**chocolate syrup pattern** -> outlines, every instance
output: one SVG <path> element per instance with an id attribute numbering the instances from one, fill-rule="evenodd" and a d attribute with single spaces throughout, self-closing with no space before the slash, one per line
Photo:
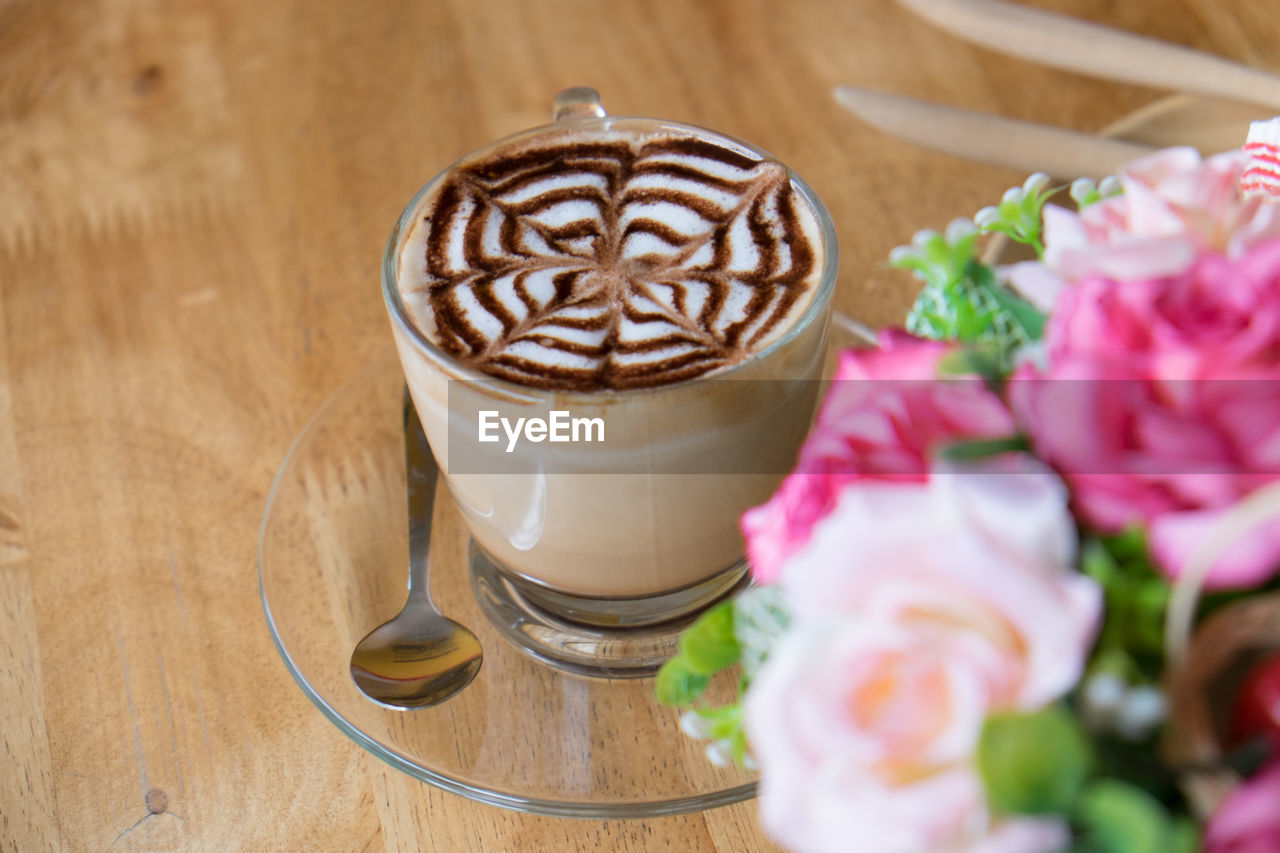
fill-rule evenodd
<path id="1" fill-rule="evenodd" d="M 816 255 L 802 224 L 788 173 L 779 163 L 753 158 L 697 137 L 668 137 L 636 143 L 623 139 L 565 142 L 499 154 L 456 171 L 444 183 L 426 217 L 426 297 L 435 318 L 437 344 L 461 361 L 486 373 L 529 386 L 584 391 L 655 386 L 693 377 L 745 359 L 788 314 L 809 285 Z"/>

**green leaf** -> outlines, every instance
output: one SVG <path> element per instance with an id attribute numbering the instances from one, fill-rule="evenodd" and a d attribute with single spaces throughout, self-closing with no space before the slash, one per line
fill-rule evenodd
<path id="1" fill-rule="evenodd" d="M 1000 310 L 1004 312 L 1018 325 L 1029 340 L 1033 341 L 1041 339 L 1047 319 L 1046 316 L 1025 299 L 1006 286 L 997 282 L 991 284 L 990 296 Z"/>
<path id="2" fill-rule="evenodd" d="M 705 690 L 709 682 L 709 676 L 692 670 L 683 655 L 678 655 L 667 661 L 659 670 L 655 680 L 655 694 L 661 704 L 672 706 L 685 706 L 695 701 Z"/>
<path id="3" fill-rule="evenodd" d="M 966 343 L 995 342 L 1000 353 L 1001 378 L 1009 372 L 1013 351 L 1042 337 L 1045 318 L 1035 307 L 998 280 L 993 269 L 977 260 L 974 254 L 978 231 L 971 226 L 968 230 L 949 228 L 946 236 L 930 232 L 922 238 L 919 234 L 911 246 L 896 249 L 890 261 L 891 266 L 911 270 L 914 276 L 924 283 L 907 317 L 906 329 L 916 335 L 939 340 L 952 340 Z M 1037 192 L 1019 195 L 1019 201 L 1003 204 L 1001 209 L 1011 221 L 995 223 L 983 230 L 1004 230 L 1016 239 L 1025 239 L 1025 231 L 1033 225 L 1023 219 L 1035 218 L 1032 241 L 1038 245 L 1039 211 L 1046 194 Z"/>
<path id="4" fill-rule="evenodd" d="M 962 463 L 973 462 L 996 455 L 1011 452 L 1023 452 L 1031 449 L 1027 440 L 1020 436 L 1010 436 L 1005 438 L 989 439 L 980 439 L 952 442 L 940 448 L 938 457 L 948 461 Z"/>
<path id="5" fill-rule="evenodd" d="M 1175 825 L 1160 802 L 1138 787 L 1112 779 L 1100 779 L 1090 784 L 1081 795 L 1076 817 L 1082 829 L 1086 849 L 1100 853 L 1168 853 L 1186 842 L 1182 837 L 1186 831 Z"/>
<path id="6" fill-rule="evenodd" d="M 1050 187 L 1047 176 L 1038 173 L 1028 177 L 1022 186 L 1012 188 L 1005 193 L 998 205 L 984 209 L 975 216 L 975 220 L 981 223 L 980 230 L 984 233 L 998 232 L 1008 235 L 1012 240 L 1032 246 L 1039 256 L 1043 257 L 1044 247 L 1042 243 L 1043 209 L 1046 202 L 1064 187 Z"/>
<path id="7" fill-rule="evenodd" d="M 1173 824 L 1170 835 L 1170 844 L 1169 849 L 1170 853 L 1199 853 L 1201 848 L 1198 829 L 1195 823 L 1187 817 L 1176 818 Z"/>
<path id="8" fill-rule="evenodd" d="M 1095 189 L 1087 193 L 1081 195 L 1080 198 L 1076 199 L 1079 209 L 1082 210 L 1091 205 L 1101 200 L 1102 195 Z"/>
<path id="9" fill-rule="evenodd" d="M 1096 647 L 1098 654 L 1123 654 L 1131 663 L 1128 679 L 1149 682 L 1159 679 L 1164 670 L 1164 625 L 1172 589 L 1169 581 L 1152 566 L 1143 528 L 1134 527 L 1115 535 L 1086 540 L 1082 548 L 1082 570 L 1099 582 L 1105 593 L 1105 619 Z"/>
<path id="10" fill-rule="evenodd" d="M 740 726 L 730 739 L 731 749 L 731 753 L 735 762 L 739 766 L 745 766 L 747 751 L 748 753 L 748 743 L 745 731 Z"/>
<path id="11" fill-rule="evenodd" d="M 1040 340 L 1047 317 L 1029 302 L 998 280 L 993 269 L 986 265 L 974 263 L 969 273 L 975 287 L 980 289 L 996 310 L 1007 315 L 1010 321 L 1017 326 L 1022 336 L 1031 341 Z"/>
<path id="12" fill-rule="evenodd" d="M 1104 544 L 1095 539 L 1090 539 L 1083 544 L 1081 555 L 1081 568 L 1084 573 L 1096 580 L 1103 589 L 1109 591 L 1116 581 L 1120 574 L 1120 568 L 1117 562 Z"/>
<path id="13" fill-rule="evenodd" d="M 726 751 L 739 766 L 743 766 L 748 749 L 747 740 L 743 725 L 743 716 L 741 700 L 732 704 L 718 708 L 696 709 L 691 712 L 699 717 L 704 724 L 694 736 L 701 738 L 708 738 Z"/>
<path id="14" fill-rule="evenodd" d="M 1133 645 L 1143 650 L 1158 653 L 1163 652 L 1164 642 L 1164 623 L 1172 588 L 1168 582 L 1160 578 L 1150 578 L 1136 584 L 1132 601 L 1133 617 L 1131 624 L 1130 637 Z"/>
<path id="15" fill-rule="evenodd" d="M 993 715 L 987 719 L 979 740 L 977 756 L 978 769 L 986 787 L 989 801 L 998 811 L 1015 814 L 1065 814 L 1072 810 L 1089 770 L 1091 762 L 1089 744 L 1073 716 L 1062 706 L 1053 706 L 1036 712 L 1025 714 L 1016 713 Z"/>
<path id="16" fill-rule="evenodd" d="M 683 632 L 679 639 L 679 648 L 688 668 L 695 673 L 711 675 L 737 662 L 741 652 L 734 633 L 734 606 L 731 599 L 720 603 L 708 610 Z"/>
<path id="17" fill-rule="evenodd" d="M 941 266 L 947 266 L 952 262 L 953 256 L 952 248 L 941 235 L 937 235 L 923 244 L 924 258 L 930 263 Z"/>
<path id="18" fill-rule="evenodd" d="M 712 739 L 727 739 L 740 727 L 741 713 L 741 705 L 736 703 L 731 705 L 715 708 L 707 708 L 695 709 L 694 713 L 706 721 L 708 734 Z"/>
<path id="19" fill-rule="evenodd" d="M 1131 525 L 1119 533 L 1101 538 L 1101 541 L 1108 551 L 1118 562 L 1146 562 L 1149 566 L 1149 560 L 1145 529 L 1140 525 Z"/>
<path id="20" fill-rule="evenodd" d="M 1141 679 L 1141 674 L 1131 657 L 1123 648 L 1109 648 L 1095 655 L 1088 669 L 1089 676 L 1104 673 L 1113 675 L 1128 683 Z"/>
<path id="21" fill-rule="evenodd" d="M 972 376 L 986 380 L 987 385 L 995 389 L 1008 373 L 1008 354 L 997 341 L 982 341 L 961 345 L 943 355 L 938 364 L 937 369 L 940 378 Z"/>

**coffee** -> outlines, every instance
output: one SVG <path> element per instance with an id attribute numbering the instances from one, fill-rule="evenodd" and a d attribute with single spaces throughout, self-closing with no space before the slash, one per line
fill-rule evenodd
<path id="1" fill-rule="evenodd" d="M 836 250 L 825 212 L 809 190 L 783 166 L 755 149 L 701 129 L 644 119 L 599 118 L 564 121 L 493 145 L 459 162 L 422 189 L 403 214 L 384 260 L 384 290 L 405 375 L 446 480 L 479 547 L 537 603 L 565 618 L 596 623 L 658 621 L 704 604 L 733 585 L 743 572 L 739 514 L 768 498 L 796 456 L 815 409 L 836 268 Z M 512 422 L 558 410 L 606 423 L 603 443 L 571 445 L 476 445 L 476 414 L 498 408 Z M 505 474 L 453 469 L 457 442 L 494 455 Z M 696 476 L 710 458 L 752 460 L 749 470 L 775 473 Z"/>
<path id="2" fill-rule="evenodd" d="M 774 342 L 807 307 L 823 267 L 815 212 L 796 194 L 784 166 L 723 140 L 687 132 L 632 133 L 600 128 L 569 130 L 507 145 L 456 166 L 435 192 L 414 227 L 402 258 L 399 287 L 410 311 L 436 344 L 462 363 L 496 377 L 537 388 L 594 391 L 647 387 L 685 380 L 736 364 Z"/>

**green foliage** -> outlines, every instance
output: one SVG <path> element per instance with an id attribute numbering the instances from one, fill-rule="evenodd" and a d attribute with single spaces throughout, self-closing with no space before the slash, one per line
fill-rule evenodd
<path id="1" fill-rule="evenodd" d="M 911 246 L 900 247 L 891 254 L 890 265 L 909 270 L 924 284 L 907 318 L 906 329 L 925 338 L 989 345 L 996 355 L 997 372 L 1001 377 L 1008 372 L 1010 357 L 1017 349 L 1042 337 L 1045 316 L 997 279 L 993 270 L 975 258 L 976 229 L 972 222 L 957 219 L 942 235 L 932 231 L 922 231 L 916 235 Z"/>
<path id="2" fill-rule="evenodd" d="M 1135 526 L 1115 536 L 1086 539 L 1081 552 L 1081 571 L 1097 580 L 1105 594 L 1105 620 L 1096 648 L 1094 669 L 1104 662 L 1107 669 L 1131 681 L 1154 681 L 1159 677 L 1164 661 L 1164 622 L 1172 589 L 1170 583 L 1151 563 L 1143 530 Z"/>
<path id="3" fill-rule="evenodd" d="M 1069 818 L 1075 834 L 1074 853 L 1196 853 L 1199 848 L 1199 827 L 1186 816 L 1176 813 L 1148 790 L 1145 782 L 1135 783 L 1113 775 L 1115 765 L 1112 761 L 1095 762 L 1093 748 L 1071 710 L 1061 704 L 1031 713 L 994 715 L 989 717 L 980 736 L 976 758 L 978 770 L 986 788 L 988 801 L 997 814 L 1056 815 Z M 1150 751 L 1131 744 L 1121 748 L 1131 750 L 1121 763 L 1140 757 L 1154 762 Z M 1164 769 L 1165 784 L 1152 786 L 1152 790 L 1168 790 L 1172 795 L 1168 803 L 1181 804 L 1172 788 L 1170 774 Z"/>
<path id="4" fill-rule="evenodd" d="M 1125 740 L 1111 734 L 1097 733 L 1092 736 L 1095 759 L 1095 777 L 1114 779 L 1140 788 L 1166 804 L 1183 804 L 1182 795 L 1177 785 L 1178 777 L 1169 770 L 1149 741 L 1137 742 Z"/>
<path id="5" fill-rule="evenodd" d="M 1049 177 L 1042 173 L 1035 173 L 1027 178 L 1022 187 L 1014 187 L 1005 192 L 1000 203 L 996 206 L 984 208 L 975 215 L 975 222 L 982 233 L 1001 232 L 1013 240 L 1032 246 L 1041 257 L 1044 251 L 1042 240 L 1042 210 L 1047 200 L 1059 191 L 1061 187 L 1049 187 Z"/>
<path id="6" fill-rule="evenodd" d="M 1119 180 L 1114 176 L 1108 176 L 1098 183 L 1089 178 L 1079 178 L 1070 185 L 1069 194 L 1080 210 L 1107 198 L 1120 194 L 1122 190 Z"/>
<path id="7" fill-rule="evenodd" d="M 1194 821 L 1187 817 L 1182 816 L 1173 818 L 1168 836 L 1170 844 L 1169 853 L 1198 853 L 1201 849 L 1199 829 Z"/>
<path id="8" fill-rule="evenodd" d="M 1184 818 L 1174 819 L 1161 803 L 1142 789 L 1110 778 L 1093 781 L 1082 793 L 1076 812 L 1076 822 L 1079 828 L 1079 841 L 1077 849 L 1081 853 L 1192 853 L 1199 848 L 1194 825 Z"/>
<path id="9" fill-rule="evenodd" d="M 1100 540 L 1115 560 L 1125 563 L 1136 563 L 1141 562 L 1146 568 L 1150 568 L 1150 564 L 1145 530 L 1140 525 L 1133 525 L 1116 534 L 1104 537 Z"/>
<path id="10" fill-rule="evenodd" d="M 692 625 L 684 631 L 679 639 L 679 651 L 691 671 L 709 676 L 739 661 L 740 649 L 734 633 L 734 605 L 732 601 L 724 601 L 709 609 Z"/>
<path id="11" fill-rule="evenodd" d="M 756 586 L 748 589 L 736 596 L 733 602 L 733 632 L 741 653 L 740 662 L 742 666 L 745 680 L 753 678 L 763 664 L 769 653 L 789 625 L 790 620 L 783 592 L 777 586 Z"/>
<path id="12" fill-rule="evenodd" d="M 678 652 L 659 669 L 654 689 L 661 704 L 686 707 L 700 697 L 714 674 L 736 663 L 740 655 L 740 648 L 734 635 L 733 602 L 725 601 L 709 609 L 683 632 L 678 642 Z"/>
<path id="13" fill-rule="evenodd" d="M 710 739 L 725 749 L 736 764 L 743 765 L 747 760 L 747 739 L 743 724 L 743 713 L 740 702 L 722 708 L 708 709 L 697 709 L 688 713 L 695 714 L 699 722 L 697 727 L 699 736 Z"/>
<path id="14" fill-rule="evenodd" d="M 749 588 L 734 598 L 712 607 L 683 632 L 678 643 L 678 653 L 660 668 L 654 689 L 661 704 L 688 707 L 700 698 L 716 673 L 740 663 L 744 672 L 740 683 L 738 700 L 724 707 L 692 709 L 686 712 L 681 721 L 682 728 L 691 736 L 712 741 L 707 753 L 716 761 L 732 760 L 742 766 L 749 761 L 747 740 L 743 725 L 741 695 L 789 623 L 789 616 L 781 590 L 775 587 L 762 586 Z"/>
<path id="15" fill-rule="evenodd" d="M 1047 319 L 1045 315 L 1008 287 L 997 281 L 993 270 L 986 266 L 980 266 L 978 272 L 980 286 L 998 311 L 1007 317 L 1008 334 L 1021 340 L 1032 341 L 1039 340 L 1042 336 Z"/>
<path id="16" fill-rule="evenodd" d="M 709 676 L 692 669 L 683 655 L 677 655 L 662 665 L 657 674 L 655 681 L 655 691 L 658 701 L 664 705 L 683 706 L 691 704 L 703 693 L 710 681 Z"/>
<path id="17" fill-rule="evenodd" d="M 924 284 L 907 318 L 906 329 L 916 335 L 937 340 L 997 344 L 1002 374 L 1007 373 L 1013 352 L 1042 337 L 1046 318 L 1039 310 L 998 280 L 994 270 L 976 259 L 976 241 L 980 234 L 998 232 L 1030 245 L 1043 255 L 1041 215 L 1044 204 L 1058 189 L 1048 187 L 1048 177 L 1037 172 L 1022 185 L 1006 192 L 999 205 L 982 209 L 972 221 L 965 219 L 954 220 L 942 235 L 930 230 L 917 233 L 910 246 L 897 247 L 890 256 L 890 265 L 911 271 Z"/>
<path id="18" fill-rule="evenodd" d="M 1005 438 L 991 439 L 981 439 L 953 442 L 942 447 L 939 452 L 940 459 L 958 463 L 969 463 L 1004 453 L 1029 451 L 1030 446 L 1027 440 L 1019 435 Z"/>
<path id="19" fill-rule="evenodd" d="M 1110 776 L 1089 778 L 1093 764 L 1091 745 L 1072 713 L 1060 704 L 1033 713 L 994 715 L 988 719 L 978 742 L 977 763 L 991 806 L 1001 814 L 1056 815 L 1070 817 L 1076 834 L 1075 853 L 1196 853 L 1199 844 L 1197 827 L 1189 818 L 1172 814 L 1166 805 L 1141 786 Z"/>
<path id="20" fill-rule="evenodd" d="M 975 258 L 976 241 L 979 233 L 974 223 L 964 219 L 957 219 L 951 223 L 943 235 L 931 230 L 923 230 L 915 234 L 911 245 L 898 247 L 891 252 L 889 261 L 891 266 L 912 271 L 917 277 L 928 285 L 939 286 L 962 278 L 968 266 Z"/>
<path id="21" fill-rule="evenodd" d="M 1090 769 L 1091 759 L 1089 744 L 1073 716 L 1062 706 L 1052 706 L 1036 712 L 1023 714 L 1014 713 L 993 715 L 987 719 L 980 737 L 977 753 L 978 769 L 986 787 L 989 802 L 999 811 L 1012 814 L 1064 814 L 1072 810 Z"/>
<path id="22" fill-rule="evenodd" d="M 1007 372 L 1007 355 L 996 342 L 980 342 L 960 346 L 944 354 L 938 365 L 938 370 L 941 376 L 980 377 L 991 383 L 998 383 L 1004 379 Z"/>

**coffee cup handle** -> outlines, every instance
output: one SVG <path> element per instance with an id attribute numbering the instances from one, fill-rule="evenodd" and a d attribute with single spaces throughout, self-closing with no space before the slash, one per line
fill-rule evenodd
<path id="1" fill-rule="evenodd" d="M 830 348 L 834 350 L 847 349 L 864 349 L 877 346 L 876 334 L 871 328 L 847 315 L 835 310 L 832 314 L 829 336 Z"/>
<path id="2" fill-rule="evenodd" d="M 870 327 L 838 311 L 834 311 L 831 316 L 828 337 L 828 342 L 823 365 L 822 376 L 827 379 L 835 375 L 838 368 L 840 353 L 847 350 L 865 350 L 875 348 L 877 344 L 875 333 Z"/>
<path id="3" fill-rule="evenodd" d="M 580 86 L 565 89 L 554 95 L 552 112 L 554 121 L 558 122 L 571 119 L 601 117 L 607 115 L 599 94 L 594 88 Z"/>

